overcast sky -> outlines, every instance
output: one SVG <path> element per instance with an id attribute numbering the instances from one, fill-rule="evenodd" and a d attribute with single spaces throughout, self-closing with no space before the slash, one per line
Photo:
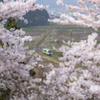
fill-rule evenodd
<path id="1" fill-rule="evenodd" d="M 53 6 L 57 7 L 56 2 L 58 0 L 38 0 L 35 2 L 41 4 L 46 5 L 50 5 L 50 7 L 55 7 Z M 63 2 L 68 4 L 77 5 L 77 0 L 63 0 Z"/>
<path id="2" fill-rule="evenodd" d="M 37 3 L 40 4 L 45 5 L 43 6 L 47 5 L 51 5 L 49 6 L 52 7 L 57 6 L 56 1 L 58 0 L 37 0 L 36 3 L 37 5 Z M 70 4 L 75 6 L 79 6 L 78 5 L 77 1 L 79 0 L 64 0 L 62 1 L 66 4 Z M 89 4 L 85 2 L 87 5 L 92 5 L 90 4 Z"/>
<path id="3" fill-rule="evenodd" d="M 51 11 L 61 11 L 59 10 L 63 11 L 60 9 L 66 10 L 66 9 L 61 7 L 56 4 L 56 1 L 58 0 L 37 0 L 35 4 L 41 4 L 45 6 L 47 5 L 51 6 L 46 10 Z M 66 4 L 70 4 L 74 6 L 79 6 L 77 2 L 79 0 L 64 0 L 62 1 Z M 86 4 L 89 6 L 91 6 L 91 4 Z"/>

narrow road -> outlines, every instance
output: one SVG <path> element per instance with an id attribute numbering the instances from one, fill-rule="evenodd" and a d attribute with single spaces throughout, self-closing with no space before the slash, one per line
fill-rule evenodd
<path id="1" fill-rule="evenodd" d="M 36 45 L 35 47 L 37 54 L 41 55 L 42 58 L 45 59 L 52 61 L 58 64 L 61 63 L 63 63 L 59 61 L 57 57 L 50 56 L 43 54 L 42 50 L 40 49 L 41 47 L 40 46 L 44 41 L 47 37 L 48 39 L 48 37 L 52 32 L 54 29 L 54 27 L 51 27 L 44 35 L 39 41 Z"/>
<path id="2" fill-rule="evenodd" d="M 50 28 L 44 35 L 41 39 L 40 41 L 39 39 L 39 41 L 36 45 L 35 47 L 37 52 L 38 51 L 40 50 L 40 46 L 42 43 L 51 32 L 52 32 L 53 28 Z"/>

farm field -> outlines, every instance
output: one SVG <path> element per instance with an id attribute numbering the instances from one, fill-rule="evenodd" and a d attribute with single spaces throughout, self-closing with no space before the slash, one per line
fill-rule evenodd
<path id="1" fill-rule="evenodd" d="M 84 40 L 87 39 L 88 35 L 89 35 L 93 32 L 97 32 L 91 28 L 87 28 L 81 27 L 74 25 L 61 25 L 51 24 L 47 26 L 38 26 L 34 27 L 24 28 L 23 29 L 26 33 L 25 35 L 27 36 L 28 35 L 32 36 L 33 40 L 30 42 L 25 42 L 25 46 L 29 46 L 29 49 L 33 50 L 33 49 L 44 59 L 42 63 L 46 64 L 51 63 L 56 64 L 57 67 L 58 62 L 59 62 L 57 58 L 62 56 L 62 53 L 54 50 L 53 47 L 55 47 L 57 49 L 63 45 L 64 45 L 63 39 L 66 43 L 67 42 L 70 40 L 70 41 L 79 42 L 80 40 Z M 52 56 L 48 56 L 43 54 L 42 52 L 42 48 L 47 48 L 51 49 L 53 53 Z M 100 29 L 97 31 L 98 35 L 97 42 L 100 43 Z"/>
<path id="2" fill-rule="evenodd" d="M 23 28 L 23 29 L 25 32 L 25 36 L 31 36 L 33 40 L 30 42 L 25 42 L 25 46 L 29 46 L 29 49 L 34 49 L 38 41 L 42 39 L 41 38 L 45 35 L 43 34 L 46 33 L 51 26 L 39 26 L 35 27 Z"/>

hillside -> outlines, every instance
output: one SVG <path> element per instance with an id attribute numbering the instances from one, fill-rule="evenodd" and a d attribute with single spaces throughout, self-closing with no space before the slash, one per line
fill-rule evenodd
<path id="1" fill-rule="evenodd" d="M 24 21 L 18 20 L 16 24 L 16 20 L 15 19 L 12 19 L 10 18 L 8 19 L 7 23 L 4 25 L 4 27 L 7 27 L 7 29 L 10 29 L 12 25 L 12 27 L 15 27 L 17 30 L 19 27 L 16 27 L 17 25 L 22 27 L 39 26 L 39 25 L 47 25 L 49 22 L 48 23 L 49 15 L 48 13 L 47 10 L 44 9 L 43 10 L 35 10 L 35 11 L 30 11 L 26 15 L 24 15 L 24 18 L 28 20 L 28 24 L 25 24 Z M 9 22 L 9 23 L 8 22 Z M 8 23 L 8 24 L 7 23 Z"/>
<path id="2" fill-rule="evenodd" d="M 43 10 L 30 11 L 23 17 L 28 20 L 28 24 L 26 24 L 22 21 L 18 21 L 18 26 L 25 27 L 34 26 L 43 25 L 47 25 L 48 24 L 49 14 L 48 13 L 45 9 Z"/>

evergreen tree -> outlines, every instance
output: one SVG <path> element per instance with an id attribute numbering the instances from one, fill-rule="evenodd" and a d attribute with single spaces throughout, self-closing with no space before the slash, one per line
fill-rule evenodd
<path id="1" fill-rule="evenodd" d="M 17 22 L 16 19 L 10 17 L 8 20 L 7 24 L 6 25 L 6 29 L 9 30 L 12 28 L 15 28 L 15 30 L 18 29 L 22 28 L 17 26 Z"/>

